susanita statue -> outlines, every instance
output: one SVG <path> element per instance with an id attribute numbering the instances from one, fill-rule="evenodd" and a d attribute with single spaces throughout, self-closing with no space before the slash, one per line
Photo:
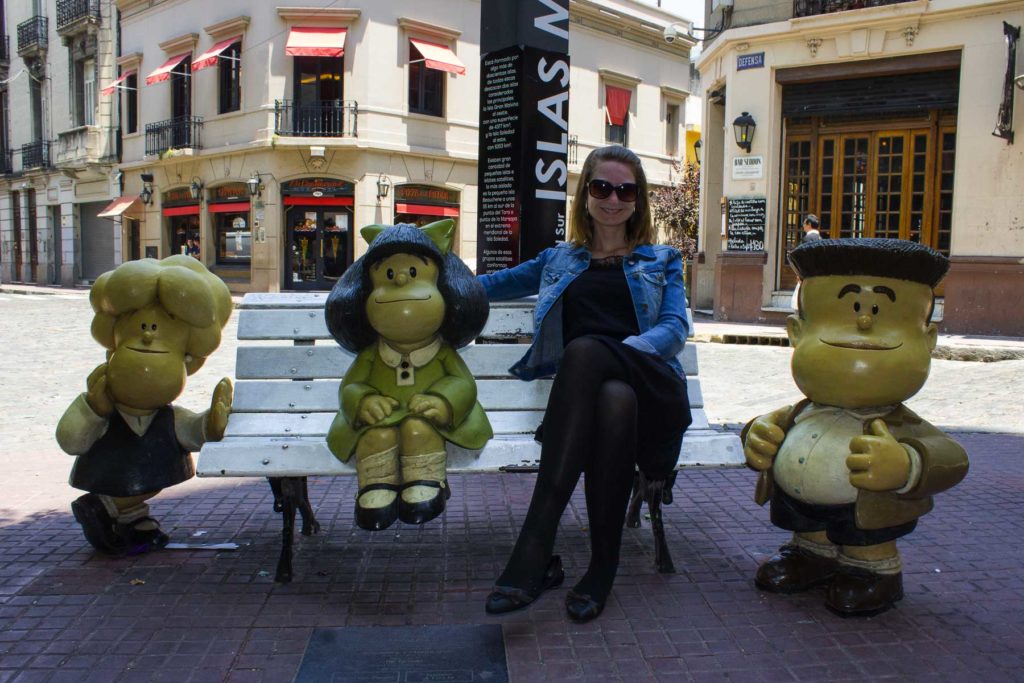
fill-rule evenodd
<path id="1" fill-rule="evenodd" d="M 209 410 L 198 414 L 171 404 L 184 390 L 186 377 L 198 371 L 220 342 L 221 332 L 231 313 L 232 301 L 226 285 L 193 257 L 178 254 L 161 260 L 146 259 L 127 262 L 100 276 L 90 290 L 90 302 L 95 313 L 91 328 L 93 337 L 107 350 L 107 359 L 88 376 L 86 391 L 75 399 L 59 421 L 55 435 L 62 450 L 76 456 L 69 484 L 87 492 L 72 503 L 72 511 L 91 546 L 110 555 L 134 554 L 164 547 L 169 539 L 149 513 L 147 501 L 163 489 L 191 478 L 196 472 L 190 452 L 223 437 L 232 398 L 232 384 L 226 377 L 216 385 Z"/>
<path id="2" fill-rule="evenodd" d="M 794 533 L 792 539 L 758 568 L 754 583 L 764 591 L 795 594 L 820 585 L 826 587 L 825 605 L 842 616 L 878 614 L 903 597 L 902 566 L 895 540 L 913 531 L 919 518 L 933 508 L 933 495 L 959 483 L 969 470 L 964 448 L 902 404 L 925 385 L 938 332 L 932 321 L 933 291 L 948 269 L 948 259 L 928 247 L 906 241 L 882 239 L 831 239 L 803 243 L 789 257 L 801 280 L 797 315 L 789 316 L 787 329 L 793 352 L 791 374 L 807 399 L 754 419 L 744 429 L 742 436 L 747 465 L 760 472 L 756 495 L 757 503 L 770 502 L 772 524 Z"/>
<path id="3" fill-rule="evenodd" d="M 477 399 L 476 381 L 455 349 L 468 344 L 482 330 L 488 315 L 487 298 L 481 285 L 451 249 L 454 222 L 447 218 L 420 228 L 410 225 L 364 227 L 360 233 L 370 245 L 366 254 L 354 263 L 337 283 L 325 304 L 328 330 L 341 346 L 357 355 L 341 383 L 338 412 L 328 432 L 327 443 L 334 455 L 345 462 L 355 455 L 359 489 L 354 513 L 359 527 L 370 530 L 387 529 L 396 519 L 419 525 L 443 513 L 450 491 L 446 475 L 446 441 L 470 449 L 482 448 L 492 435 L 491 425 Z"/>

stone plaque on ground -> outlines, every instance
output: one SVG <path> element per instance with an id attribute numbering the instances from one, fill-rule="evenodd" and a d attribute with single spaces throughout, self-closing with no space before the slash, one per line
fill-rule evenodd
<path id="1" fill-rule="evenodd" d="M 357 627 L 315 629 L 307 646 L 295 683 L 336 683 L 342 681 L 359 681 L 363 683 L 424 683 L 442 681 L 449 683 L 468 683 L 482 681 L 489 683 L 507 683 L 508 677 L 501 625 L 455 625 L 451 626 Z"/>

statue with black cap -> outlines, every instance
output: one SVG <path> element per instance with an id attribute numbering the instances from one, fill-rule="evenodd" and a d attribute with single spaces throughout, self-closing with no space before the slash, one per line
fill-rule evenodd
<path id="1" fill-rule="evenodd" d="M 787 331 L 793 351 L 791 374 L 806 399 L 753 419 L 741 432 L 747 464 L 760 473 L 755 498 L 760 505 L 770 501 L 771 522 L 794 536 L 756 570 L 756 587 L 772 593 L 797 593 L 824 585 L 826 606 L 842 616 L 871 615 L 887 610 L 903 597 L 902 565 L 896 541 L 915 529 L 919 518 L 933 509 L 933 495 L 957 485 L 967 474 L 968 460 L 964 448 L 902 404 L 923 388 L 939 331 L 931 319 L 934 307 L 934 290 L 949 268 L 948 259 L 925 245 L 893 239 L 825 239 L 803 243 L 789 254 L 801 281 L 797 314 L 787 318 Z"/>

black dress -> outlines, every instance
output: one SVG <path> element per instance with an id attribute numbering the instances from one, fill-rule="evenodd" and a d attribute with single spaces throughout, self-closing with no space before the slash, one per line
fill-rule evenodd
<path id="1" fill-rule="evenodd" d="M 641 334 L 620 256 L 604 259 L 592 259 L 589 269 L 578 276 L 563 293 L 563 338 L 566 345 L 577 337 L 588 336 L 603 343 L 619 360 L 637 397 L 637 465 L 650 478 L 665 478 L 677 463 L 683 434 L 692 420 L 685 379 L 660 358 L 622 343 L 626 337 Z M 541 441 L 543 424 L 536 437 Z"/>

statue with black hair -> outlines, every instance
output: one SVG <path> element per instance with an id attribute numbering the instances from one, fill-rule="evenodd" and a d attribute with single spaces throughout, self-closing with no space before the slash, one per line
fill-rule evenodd
<path id="1" fill-rule="evenodd" d="M 760 472 L 755 498 L 760 505 L 770 501 L 772 524 L 793 533 L 792 539 L 756 570 L 756 587 L 774 593 L 798 593 L 820 585 L 826 587 L 826 606 L 843 616 L 870 615 L 885 611 L 903 597 L 902 566 L 895 540 L 913 531 L 919 518 L 933 508 L 933 495 L 960 483 L 969 470 L 965 449 L 902 404 L 925 385 L 938 332 L 931 320 L 934 303 L 933 291 L 948 270 L 948 259 L 918 243 L 887 239 L 824 239 L 802 243 L 789 257 L 801 280 L 797 314 L 789 317 L 786 330 L 794 350 L 791 366 L 794 380 L 807 399 L 751 420 L 741 433 L 747 465 Z"/>
<path id="2" fill-rule="evenodd" d="M 478 401 L 475 380 L 456 350 L 478 336 L 488 317 L 488 303 L 483 289 L 466 265 L 451 250 L 454 221 L 447 219 L 420 228 L 407 224 L 363 227 L 361 234 L 370 244 L 369 250 L 348 269 L 328 296 L 325 313 L 329 331 L 343 348 L 358 354 L 341 382 L 338 411 L 326 438 L 333 455 L 346 462 L 355 455 L 359 489 L 355 509 L 356 524 L 367 530 L 386 530 L 397 519 L 417 525 L 441 515 L 451 494 L 446 475 L 446 441 L 470 449 L 482 448 L 494 433 Z"/>

